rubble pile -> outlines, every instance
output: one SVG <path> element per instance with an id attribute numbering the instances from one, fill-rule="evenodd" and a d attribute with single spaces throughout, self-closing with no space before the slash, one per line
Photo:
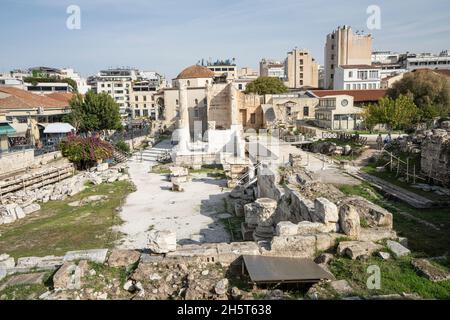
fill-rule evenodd
<path id="1" fill-rule="evenodd" d="M 85 184 L 90 183 L 97 185 L 103 183 L 112 183 L 116 181 L 121 181 L 129 179 L 128 175 L 124 173 L 124 166 L 121 165 L 109 168 L 107 163 L 100 164 L 90 172 L 83 172 L 51 185 L 33 189 L 29 188 L 12 193 L 7 194 L 2 196 L 0 207 L 0 225 L 13 222 L 23 218 L 27 215 L 40 210 L 40 203 L 45 203 L 49 201 L 64 200 L 81 192 L 85 189 Z"/>
<path id="2" fill-rule="evenodd" d="M 421 159 L 421 171 L 444 184 L 449 185 L 450 183 L 450 128 L 445 129 L 436 129 L 426 132 L 426 137 L 423 141 L 421 146 L 422 150 Z"/>

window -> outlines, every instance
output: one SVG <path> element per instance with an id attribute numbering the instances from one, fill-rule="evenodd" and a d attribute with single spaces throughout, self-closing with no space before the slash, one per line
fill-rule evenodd
<path id="1" fill-rule="evenodd" d="M 373 79 L 377 79 L 378 77 L 378 71 L 370 71 L 370 78 Z"/>
<path id="2" fill-rule="evenodd" d="M 331 64 L 331 69 L 334 69 L 334 64 Z"/>
<path id="3" fill-rule="evenodd" d="M 147 96 L 143 96 L 143 100 L 146 101 L 147 101 Z"/>
<path id="4" fill-rule="evenodd" d="M 302 73 L 304 69 L 303 66 L 300 66 L 300 70 Z"/>
<path id="5" fill-rule="evenodd" d="M 195 118 L 199 118 L 199 110 L 200 109 L 196 108 L 194 110 L 194 116 Z"/>
<path id="6" fill-rule="evenodd" d="M 148 110 L 146 109 L 147 110 L 143 110 L 143 115 L 144 117 L 148 117 Z"/>
<path id="7" fill-rule="evenodd" d="M 346 84 L 346 90 L 351 90 L 351 85 L 350 84 Z"/>
<path id="8" fill-rule="evenodd" d="M 287 116 L 291 116 L 291 111 L 292 111 L 291 107 L 286 107 L 286 114 Z"/>
<path id="9" fill-rule="evenodd" d="M 331 60 L 334 60 L 335 55 L 333 53 L 331 56 Z"/>
<path id="10" fill-rule="evenodd" d="M 300 78 L 303 78 L 303 73 L 300 73 Z"/>
<path id="11" fill-rule="evenodd" d="M 353 77 L 353 71 L 349 71 L 348 77 L 351 78 Z"/>
<path id="12" fill-rule="evenodd" d="M 300 80 L 300 85 L 303 85 L 303 80 Z"/>
<path id="13" fill-rule="evenodd" d="M 198 99 L 195 99 L 194 102 L 194 103 L 197 107 L 198 103 Z"/>
<path id="14" fill-rule="evenodd" d="M 135 117 L 140 117 L 140 110 L 135 110 Z"/>
<path id="15" fill-rule="evenodd" d="M 242 84 L 238 84 L 238 88 L 239 90 L 243 90 L 243 85 Z"/>
<path id="16" fill-rule="evenodd" d="M 176 105 L 179 105 L 179 101 L 180 100 L 176 99 Z"/>
<path id="17" fill-rule="evenodd" d="M 362 89 L 365 89 L 363 90 L 367 89 L 367 85 L 365 84 L 363 84 L 362 87 Z"/>
<path id="18" fill-rule="evenodd" d="M 250 116 L 250 122 L 251 124 L 255 124 L 256 122 L 256 115 L 255 113 L 251 113 Z"/>
<path id="19" fill-rule="evenodd" d="M 303 65 L 304 61 L 303 59 L 300 59 L 300 65 Z"/>
<path id="20" fill-rule="evenodd" d="M 368 72 L 366 71 L 358 71 L 358 79 L 365 80 L 367 80 L 368 76 Z"/>
<path id="21" fill-rule="evenodd" d="M 138 96 L 135 96 L 135 101 L 138 102 Z"/>
<path id="22" fill-rule="evenodd" d="M 304 106 L 303 109 L 303 115 L 304 117 L 308 117 L 309 115 L 309 106 Z"/>
<path id="23" fill-rule="evenodd" d="M 146 108 L 147 108 L 147 104 L 144 104 L 143 107 Z"/>
<path id="24" fill-rule="evenodd" d="M 187 82 L 187 86 L 190 86 L 191 84 L 189 79 Z"/>

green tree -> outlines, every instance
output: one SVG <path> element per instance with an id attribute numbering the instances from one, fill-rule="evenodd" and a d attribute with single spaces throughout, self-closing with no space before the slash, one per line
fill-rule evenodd
<path id="1" fill-rule="evenodd" d="M 288 88 L 284 84 L 279 78 L 269 77 L 260 77 L 255 80 L 247 85 L 245 93 L 255 93 L 260 95 L 269 94 L 278 94 L 287 92 Z"/>
<path id="2" fill-rule="evenodd" d="M 395 99 L 388 97 L 383 98 L 376 104 L 371 104 L 365 109 L 363 114 L 366 126 L 371 129 L 378 124 L 385 124 L 392 130 L 397 130 L 406 129 L 416 122 L 418 119 L 418 114 L 419 110 L 411 98 L 407 96 L 401 95 Z"/>
<path id="3" fill-rule="evenodd" d="M 112 97 L 105 93 L 96 94 L 92 91 L 88 91 L 84 97 L 78 93 L 70 102 L 71 113 L 63 120 L 72 124 L 78 131 L 85 132 L 92 132 L 104 130 L 112 130 L 121 128 L 121 119 L 119 111 L 119 107 Z"/>
<path id="4" fill-rule="evenodd" d="M 392 98 L 395 99 L 401 95 L 407 96 L 411 98 L 419 109 L 419 115 L 421 120 L 427 120 L 439 116 L 445 117 L 450 115 L 450 83 L 445 76 L 436 73 L 431 70 L 416 70 L 418 71 L 406 73 L 403 78 L 393 84 L 392 88 L 388 89 L 387 95 Z"/>

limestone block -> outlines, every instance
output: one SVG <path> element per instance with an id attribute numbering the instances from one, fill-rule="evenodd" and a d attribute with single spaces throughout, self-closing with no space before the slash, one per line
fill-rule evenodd
<path id="1" fill-rule="evenodd" d="M 289 236 L 298 234 L 298 226 L 295 224 L 289 221 L 281 221 L 283 222 L 279 222 L 276 227 L 276 235 L 279 236 Z"/>
<path id="2" fill-rule="evenodd" d="M 276 236 L 272 238 L 271 245 L 271 251 L 268 253 L 274 255 L 280 254 L 285 255 L 289 255 L 297 257 L 311 258 L 315 255 L 316 247 L 316 238 L 313 236 L 307 236 L 297 235 L 295 236 Z"/>
<path id="3" fill-rule="evenodd" d="M 392 251 L 393 255 L 397 258 L 405 256 L 411 253 L 411 251 L 403 246 L 399 243 L 395 241 L 389 240 L 386 243 L 388 248 Z"/>
<path id="4" fill-rule="evenodd" d="M 93 250 L 71 251 L 67 252 L 63 258 L 64 262 L 69 261 L 81 260 L 85 260 L 102 264 L 105 263 L 108 251 L 108 249 L 91 249 Z"/>
<path id="5" fill-rule="evenodd" d="M 55 268 L 62 265 L 63 263 L 63 257 L 55 256 L 46 256 L 44 257 L 26 257 L 18 258 L 17 265 L 17 267 L 24 268 L 33 268 L 44 269 L 48 268 L 50 269 Z"/>
<path id="6" fill-rule="evenodd" d="M 360 218 L 358 213 L 354 207 L 347 204 L 345 204 L 340 207 L 339 212 L 339 221 L 340 227 L 343 232 L 350 237 L 354 239 L 358 239 L 360 235 L 360 229 L 361 231 L 360 222 Z"/>
<path id="7" fill-rule="evenodd" d="M 166 253 L 176 251 L 177 245 L 176 233 L 172 231 L 166 230 L 159 231 L 151 231 L 148 236 L 148 247 L 152 252 L 157 253 Z"/>
<path id="8" fill-rule="evenodd" d="M 315 211 L 315 215 L 319 218 L 319 222 L 328 223 L 333 222 L 335 223 L 339 221 L 339 217 L 338 210 L 337 206 L 332 202 L 325 198 L 317 198 L 314 203 Z"/>
<path id="9" fill-rule="evenodd" d="M 338 254 L 342 256 L 347 256 L 353 260 L 354 260 L 361 256 L 370 256 L 374 252 L 382 249 L 382 246 L 372 242 L 358 241 L 344 241 L 339 243 L 337 250 Z"/>

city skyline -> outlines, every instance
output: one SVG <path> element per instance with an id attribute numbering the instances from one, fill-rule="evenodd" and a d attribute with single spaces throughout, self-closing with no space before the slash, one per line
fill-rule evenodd
<path id="1" fill-rule="evenodd" d="M 422 2 L 410 1 L 406 7 L 401 1 L 348 1 L 344 4 L 328 3 L 324 1 L 309 2 L 299 1 L 230 1 L 226 2 L 198 0 L 188 5 L 174 1 L 121 1 L 103 0 L 92 3 L 85 1 L 17 1 L 5 0 L 0 15 L 0 23 L 5 43 L 0 54 L 0 71 L 37 66 L 72 67 L 84 76 L 92 75 L 105 68 L 112 67 L 129 66 L 144 70 L 154 70 L 166 75 L 167 79 L 173 78 L 184 68 L 204 58 L 221 59 L 236 58 L 237 66 L 257 69 L 259 61 L 263 58 L 284 59 L 288 51 L 295 47 L 308 49 L 319 63 L 323 64 L 323 51 L 326 35 L 340 25 L 350 25 L 353 29 L 371 33 L 374 38 L 373 50 L 383 50 L 438 53 L 450 47 L 450 39 L 444 36 L 450 31 L 450 4 L 437 1 Z M 81 30 L 70 30 L 66 28 L 67 7 L 74 4 L 81 8 Z M 381 30 L 369 30 L 366 25 L 367 17 L 367 7 L 374 4 L 381 8 Z"/>

